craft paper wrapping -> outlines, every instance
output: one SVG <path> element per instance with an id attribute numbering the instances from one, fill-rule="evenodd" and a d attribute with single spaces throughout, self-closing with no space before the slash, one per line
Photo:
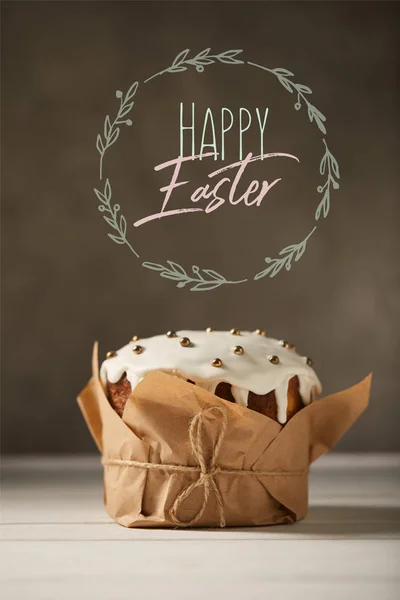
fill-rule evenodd
<path id="1" fill-rule="evenodd" d="M 93 353 L 93 374 L 88 384 L 77 399 L 91 433 L 101 453 L 104 466 L 104 502 L 109 515 L 125 527 L 228 526 L 264 525 L 298 521 L 306 516 L 308 505 L 308 470 L 311 463 L 334 446 L 368 405 L 371 375 L 353 387 L 319 400 L 302 409 L 284 427 L 268 417 L 226 401 L 186 381 L 159 371 L 150 373 L 135 387 L 127 402 L 121 419 L 108 402 L 98 373 L 97 344 Z"/>

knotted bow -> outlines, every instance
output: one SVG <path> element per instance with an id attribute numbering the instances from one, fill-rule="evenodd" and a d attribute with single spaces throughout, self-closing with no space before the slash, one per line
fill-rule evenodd
<path id="1" fill-rule="evenodd" d="M 225 520 L 222 496 L 214 477 L 222 470 L 216 464 L 218 456 L 227 428 L 227 412 L 225 408 L 220 406 L 209 406 L 202 410 L 194 416 L 190 423 L 189 430 L 189 439 L 193 453 L 200 467 L 200 476 L 198 480 L 184 488 L 181 493 L 177 496 L 169 512 L 170 518 L 176 525 L 183 526 L 189 526 L 193 525 L 202 517 L 208 502 L 211 491 L 214 491 L 219 518 L 219 524 L 221 528 L 225 527 Z M 202 435 L 204 417 L 213 411 L 219 413 L 221 417 L 221 422 L 219 434 L 210 460 L 208 464 L 204 455 L 204 451 Z M 204 496 L 202 506 L 196 515 L 190 521 L 183 521 L 178 518 L 177 514 L 182 502 L 198 487 L 204 487 Z"/>

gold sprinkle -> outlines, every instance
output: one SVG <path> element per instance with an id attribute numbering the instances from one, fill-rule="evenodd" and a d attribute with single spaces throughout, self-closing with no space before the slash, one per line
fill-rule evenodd
<path id="1" fill-rule="evenodd" d="M 312 367 L 313 365 L 313 360 L 311 358 L 307 358 L 306 362 L 309 367 Z"/>
<path id="2" fill-rule="evenodd" d="M 294 344 L 290 344 L 289 347 L 290 350 L 295 352 L 296 350 L 296 346 Z"/>
<path id="3" fill-rule="evenodd" d="M 132 351 L 136 354 L 141 354 L 144 350 L 144 348 L 143 347 L 139 345 L 135 345 L 134 347 L 133 345 Z"/>
<path id="4" fill-rule="evenodd" d="M 280 361 L 278 356 L 274 355 L 273 355 L 269 357 L 269 361 L 273 364 L 275 365 L 279 364 Z"/>
<path id="5" fill-rule="evenodd" d="M 211 364 L 213 365 L 211 366 L 218 368 L 222 367 L 222 360 L 219 358 L 217 358 L 213 360 Z"/>
<path id="6" fill-rule="evenodd" d="M 292 345 L 288 342 L 284 340 L 281 340 L 280 343 L 282 347 L 286 349 L 290 349 Z"/>
<path id="7" fill-rule="evenodd" d="M 131 342 L 138 342 L 136 341 L 140 340 L 140 336 L 136 335 L 134 335 L 131 340 Z"/>
<path id="8" fill-rule="evenodd" d="M 230 331 L 231 334 L 234 335 L 241 335 L 241 334 L 240 330 L 236 329 L 237 328 L 232 328 Z"/>
<path id="9" fill-rule="evenodd" d="M 168 338 L 173 338 L 177 337 L 177 335 L 175 331 L 168 331 L 166 335 L 167 335 Z"/>
<path id="10" fill-rule="evenodd" d="M 180 339 L 180 345 L 184 347 L 188 347 L 191 346 L 191 342 L 189 338 L 188 337 L 184 337 Z"/>
<path id="11" fill-rule="evenodd" d="M 207 327 L 206 332 L 209 333 L 213 332 L 216 330 L 211 327 Z"/>
<path id="12" fill-rule="evenodd" d="M 108 359 L 112 358 L 118 355 L 117 354 L 115 351 L 109 351 L 108 353 L 107 351 L 106 358 Z"/>
<path id="13" fill-rule="evenodd" d="M 244 354 L 244 350 L 242 346 L 238 345 L 233 348 L 233 353 L 237 355 L 242 355 Z"/>
<path id="14" fill-rule="evenodd" d="M 263 329 L 257 329 L 256 328 L 255 333 L 261 336 L 265 336 L 266 334 L 265 330 Z"/>

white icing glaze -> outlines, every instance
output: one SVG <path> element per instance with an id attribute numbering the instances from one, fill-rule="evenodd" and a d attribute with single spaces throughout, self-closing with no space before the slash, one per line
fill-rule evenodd
<path id="1" fill-rule="evenodd" d="M 287 419 L 287 414 L 288 396 L 287 398 L 288 390 L 288 386 L 291 375 L 287 375 L 277 386 L 275 389 L 275 395 L 277 407 L 277 418 L 280 423 L 285 423 Z"/>
<path id="2" fill-rule="evenodd" d="M 237 404 L 243 407 L 247 407 L 248 403 L 248 396 L 249 390 L 233 385 L 231 387 L 231 392 Z"/>
<path id="3" fill-rule="evenodd" d="M 299 390 L 304 404 L 309 404 L 321 390 L 321 385 L 315 372 L 307 363 L 307 359 L 290 350 L 283 347 L 278 340 L 259 335 L 254 332 L 241 332 L 240 336 L 227 332 L 215 331 L 208 333 L 204 331 L 185 331 L 177 331 L 177 337 L 169 338 L 164 334 L 130 343 L 118 350 L 116 356 L 105 360 L 101 367 L 100 373 L 103 382 L 117 383 L 125 372 L 133 390 L 147 373 L 156 370 L 166 371 L 192 380 L 198 385 L 213 393 L 220 382 L 228 382 L 231 386 L 232 394 L 237 404 L 246 407 L 249 390 L 259 396 L 275 390 L 278 421 L 283 424 L 287 419 L 287 394 L 289 380 L 296 375 L 299 380 Z M 179 339 L 183 337 L 188 337 L 192 343 L 190 347 L 182 347 Z M 239 344 L 245 349 L 242 355 L 235 355 L 232 348 Z M 142 354 L 136 354 L 131 350 L 136 343 L 143 347 Z M 211 364 L 216 357 L 222 359 L 222 366 L 218 368 Z M 268 358 L 273 355 L 279 356 L 279 364 L 272 364 Z"/>

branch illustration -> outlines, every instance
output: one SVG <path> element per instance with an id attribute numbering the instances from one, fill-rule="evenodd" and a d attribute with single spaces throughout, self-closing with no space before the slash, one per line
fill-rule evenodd
<path id="1" fill-rule="evenodd" d="M 322 211 L 324 219 L 328 216 L 330 208 L 330 196 L 331 186 L 335 190 L 339 188 L 338 180 L 340 179 L 339 168 L 338 164 L 335 158 L 329 150 L 325 138 L 323 141 L 325 148 L 325 153 L 320 163 L 320 174 L 323 175 L 327 172 L 327 179 L 323 186 L 319 185 L 317 188 L 318 193 L 323 194 L 322 199 L 317 208 L 315 214 L 315 220 L 319 220 Z"/>
<path id="2" fill-rule="evenodd" d="M 109 115 L 105 116 L 103 131 L 103 136 L 100 134 L 97 135 L 96 143 L 96 147 L 100 155 L 99 177 L 101 181 L 103 177 L 103 161 L 105 153 L 109 147 L 117 141 L 120 133 L 120 125 L 124 124 L 128 126 L 132 126 L 132 120 L 123 118 L 126 117 L 133 107 L 134 103 L 132 99 L 135 95 L 138 88 L 138 82 L 134 82 L 124 96 L 122 91 L 118 90 L 116 92 L 116 97 L 120 99 L 120 106 L 116 116 L 112 123 Z"/>
<path id="3" fill-rule="evenodd" d="M 146 79 L 144 83 L 148 82 L 156 77 L 166 73 L 174 73 L 186 71 L 189 66 L 195 66 L 197 72 L 203 72 L 205 66 L 219 62 L 226 64 L 245 64 L 241 59 L 234 58 L 243 51 L 240 49 L 230 50 L 214 55 L 210 54 L 211 48 L 207 48 L 199 52 L 194 58 L 186 58 L 190 52 L 190 49 L 185 49 L 176 56 L 171 66 L 157 73 Z"/>
<path id="4" fill-rule="evenodd" d="M 197 266 L 192 266 L 192 271 L 193 275 L 187 273 L 185 269 L 178 263 L 168 260 L 166 265 L 148 262 L 143 262 L 142 266 L 148 269 L 159 272 L 160 276 L 177 282 L 176 286 L 181 289 L 187 285 L 192 285 L 190 291 L 206 291 L 214 289 L 224 284 L 235 284 L 244 283 L 247 279 L 239 281 L 228 281 L 224 276 L 212 269 L 201 269 Z"/>
<path id="5" fill-rule="evenodd" d="M 100 203 L 98 209 L 103 215 L 104 220 L 115 230 L 115 234 L 107 233 L 108 237 L 114 242 L 121 245 L 126 244 L 135 256 L 139 258 L 138 254 L 132 247 L 126 237 L 127 224 L 125 218 L 122 214 L 118 215 L 120 208 L 119 204 L 111 205 L 112 193 L 112 188 L 109 180 L 107 177 L 103 192 L 101 192 L 95 188 L 94 191 Z"/>
<path id="6" fill-rule="evenodd" d="M 294 77 L 293 73 L 287 69 L 281 68 L 270 69 L 261 65 L 249 61 L 248 64 L 273 74 L 284 88 L 291 93 L 297 93 L 297 101 L 294 105 L 295 110 L 300 110 L 303 101 L 307 108 L 308 115 L 310 122 L 315 122 L 319 129 L 324 134 L 326 134 L 326 129 L 324 123 L 326 121 L 326 117 L 308 100 L 306 96 L 312 94 L 312 90 L 308 86 L 294 82 L 290 78 Z"/>
<path id="7" fill-rule="evenodd" d="M 264 270 L 255 275 L 254 280 L 260 279 L 268 275 L 271 278 L 275 277 L 284 266 L 288 272 L 291 268 L 291 264 L 293 259 L 297 262 L 305 252 L 308 240 L 316 230 L 316 225 L 302 242 L 292 245 L 283 248 L 279 253 L 282 258 L 276 258 L 266 257 L 264 260 L 269 266 Z"/>

